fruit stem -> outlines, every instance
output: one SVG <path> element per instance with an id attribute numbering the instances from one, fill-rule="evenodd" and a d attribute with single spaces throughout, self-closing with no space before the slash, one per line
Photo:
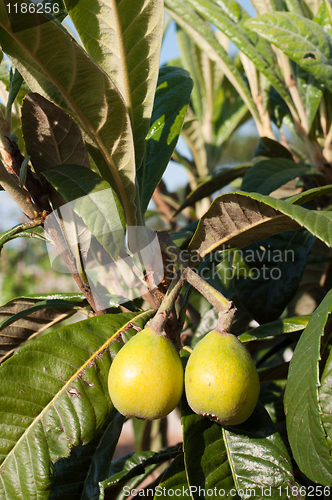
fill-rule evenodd
<path id="1" fill-rule="evenodd" d="M 188 267 L 184 272 L 187 281 L 207 299 L 211 305 L 212 305 L 221 313 L 227 312 L 230 308 L 230 302 L 218 291 L 206 282 L 206 281 L 190 268 Z"/>
<path id="2" fill-rule="evenodd" d="M 172 281 L 162 302 L 156 314 L 150 323 L 150 327 L 152 328 L 160 335 L 162 334 L 164 327 L 176 301 L 181 289 L 184 285 L 186 281 L 186 269 L 181 275 L 181 271 L 177 271 L 175 276 Z"/>
<path id="3" fill-rule="evenodd" d="M 231 328 L 232 323 L 234 319 L 236 312 L 236 308 L 233 303 L 230 300 L 228 309 L 223 312 L 219 312 L 217 325 L 216 326 L 215 330 L 216 330 L 221 333 L 229 333 Z"/>
<path id="4" fill-rule="evenodd" d="M 223 295 L 210 285 L 194 271 L 188 267 L 182 271 L 181 268 L 177 270 L 168 290 L 156 314 L 150 323 L 150 327 L 154 329 L 157 334 L 161 335 L 167 321 L 168 317 L 171 313 L 178 296 L 183 286 L 187 282 L 200 292 L 219 312 L 219 318 L 217 327 L 218 331 L 228 331 L 231 326 L 236 310 L 232 302 L 228 301 Z M 218 325 L 220 325 L 220 330 L 219 330 Z"/>

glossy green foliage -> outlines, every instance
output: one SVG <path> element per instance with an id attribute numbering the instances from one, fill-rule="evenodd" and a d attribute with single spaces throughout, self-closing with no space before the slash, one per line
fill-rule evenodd
<path id="1" fill-rule="evenodd" d="M 140 201 L 142 213 L 144 214 L 155 189 L 158 185 L 174 150 L 180 134 L 186 114 L 191 93 L 193 83 L 188 72 L 180 68 L 167 66 L 160 69 L 151 119 L 150 128 L 146 137 L 146 149 L 145 158 L 142 166 L 137 173 L 137 178 L 140 191 Z"/>
<path id="2" fill-rule="evenodd" d="M 244 177 L 241 187 L 242 190 L 248 192 L 256 192 L 264 195 L 268 195 L 290 181 L 299 177 L 307 175 L 316 175 L 317 173 L 314 169 L 310 169 L 306 164 L 299 164 L 287 159 L 279 159 L 274 160 L 273 159 L 263 160 L 258 162 L 250 169 L 248 171 Z"/>
<path id="3" fill-rule="evenodd" d="M 321 304 L 313 314 L 311 319 L 295 349 L 293 357 L 290 364 L 289 375 L 285 393 L 285 410 L 290 443 L 294 456 L 301 468 L 309 478 L 327 486 L 331 485 L 332 464 L 330 454 L 330 432 L 328 411 L 330 403 L 326 393 L 326 384 L 329 370 L 330 360 L 326 366 L 323 376 L 322 386 L 320 389 L 320 380 L 319 363 L 325 346 L 331 334 L 331 323 L 329 317 L 331 313 L 331 292 L 329 292 Z"/>
<path id="4" fill-rule="evenodd" d="M 260 324 L 272 321 L 280 317 L 282 313 L 294 296 L 302 279 L 303 272 L 306 266 L 309 253 L 315 240 L 313 236 L 305 230 L 301 230 L 282 233 L 249 245 L 240 252 L 236 252 L 233 261 L 233 266 L 236 270 L 234 280 L 234 284 L 237 296 L 241 303 Z"/>
<path id="5" fill-rule="evenodd" d="M 249 420 L 242 425 L 225 428 L 202 417 L 196 417 L 185 404 L 182 411 L 182 421 L 184 436 L 184 452 L 189 484 L 194 492 L 194 498 L 200 498 L 199 489 L 210 490 L 212 499 L 227 498 L 230 494 L 236 498 L 236 490 L 240 493 L 247 488 L 252 490 L 250 495 L 254 498 L 264 498 L 264 491 L 271 491 L 270 498 L 280 498 L 280 493 L 287 485 L 291 488 L 296 485 L 291 469 L 289 457 L 285 446 L 280 436 L 274 427 L 265 409 L 259 404 Z M 257 478 L 257 467 L 259 467 L 259 480 L 252 482 L 253 470 Z M 275 474 L 271 477 L 269 471 L 272 466 Z M 301 494 L 295 494 L 295 498 L 301 499 Z"/>
<path id="6" fill-rule="evenodd" d="M 30 343 L 22 348 L 19 353 L 0 366 L 0 395 L 2 412 L 0 424 L 1 440 L 0 456 L 1 464 L 1 478 L 0 487 L 1 495 L 16 498 L 28 498 L 37 495 L 41 498 L 48 498 L 51 484 L 51 465 L 61 457 L 67 457 L 72 446 L 88 443 L 95 436 L 96 432 L 106 421 L 112 409 L 107 387 L 107 375 L 111 362 L 111 348 L 115 335 L 120 335 L 129 324 L 142 327 L 149 315 L 145 313 L 139 314 L 129 313 L 92 318 L 60 329 Z M 10 399 L 6 394 L 8 388 L 16 395 Z M 22 480 L 27 473 L 31 474 L 32 481 Z M 8 438 L 8 425 L 11 425 L 11 439 Z"/>

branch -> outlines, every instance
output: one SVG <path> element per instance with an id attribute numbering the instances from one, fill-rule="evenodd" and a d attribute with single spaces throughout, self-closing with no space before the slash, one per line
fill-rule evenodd
<path id="1" fill-rule="evenodd" d="M 2 188 L 6 191 L 13 200 L 19 207 L 27 217 L 32 221 L 35 217 L 35 212 L 38 212 L 38 208 L 32 201 L 29 194 L 26 190 L 19 187 L 11 176 L 6 169 L 1 160 L 0 161 L 0 184 Z"/>
<path id="2" fill-rule="evenodd" d="M 250 61 L 251 60 L 240 51 L 240 58 L 246 74 L 254 103 L 255 103 L 260 119 L 260 125 L 258 129 L 259 135 L 262 137 L 267 137 L 271 139 L 276 140 L 276 138 L 272 130 L 269 114 L 266 110 L 264 110 L 262 93 L 260 87 L 257 75 L 257 71 L 255 65 Z"/>
<path id="3" fill-rule="evenodd" d="M 294 104 L 296 110 L 295 114 L 293 108 L 289 107 L 290 110 L 295 123 L 301 126 L 306 133 L 308 126 L 307 117 L 303 103 L 294 79 L 293 78 L 289 60 L 288 58 L 280 49 L 276 49 L 283 70 L 285 83 L 288 89 Z"/>
<path id="4" fill-rule="evenodd" d="M 56 221 L 55 217 L 49 218 L 47 231 L 51 239 L 61 256 L 69 271 L 86 298 L 90 305 L 97 315 L 106 314 L 107 310 L 101 308 L 95 300 L 92 293 L 89 285 L 84 275 L 81 276 L 77 268 L 75 257 L 73 255 L 68 244 L 65 240 L 61 227 L 58 221 Z"/>

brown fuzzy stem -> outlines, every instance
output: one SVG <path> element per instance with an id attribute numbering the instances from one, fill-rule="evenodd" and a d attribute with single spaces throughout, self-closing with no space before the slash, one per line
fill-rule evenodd
<path id="1" fill-rule="evenodd" d="M 219 322 L 220 320 L 220 327 L 224 330 L 230 328 L 236 310 L 232 303 L 225 298 L 222 294 L 215 289 L 196 273 L 191 268 L 187 267 L 184 271 L 178 270 L 176 275 L 171 284 L 163 301 L 150 325 L 158 334 L 162 334 L 164 328 L 168 318 L 172 311 L 176 300 L 180 292 L 186 281 L 199 291 L 220 313 Z"/>
<path id="2" fill-rule="evenodd" d="M 230 300 L 229 304 L 229 308 L 223 312 L 219 312 L 218 319 L 218 321 L 215 329 L 219 332 L 222 333 L 229 333 L 236 313 L 236 308 L 232 302 Z"/>
<path id="3" fill-rule="evenodd" d="M 158 334 L 162 334 L 164 328 L 168 318 L 172 311 L 176 300 L 181 290 L 184 285 L 186 280 L 185 271 L 180 275 L 180 277 L 178 272 L 173 280 L 166 294 L 162 303 L 157 312 L 150 325 Z"/>
<path id="4" fill-rule="evenodd" d="M 219 312 L 223 313 L 230 308 L 230 302 L 223 295 L 210 285 L 206 281 L 190 268 L 187 268 L 185 271 L 186 280 L 208 300 L 210 304 L 214 306 Z"/>

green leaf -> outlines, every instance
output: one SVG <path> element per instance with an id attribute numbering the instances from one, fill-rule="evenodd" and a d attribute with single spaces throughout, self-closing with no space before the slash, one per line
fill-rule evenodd
<path id="1" fill-rule="evenodd" d="M 233 22 L 237 23 L 244 19 L 248 19 L 249 15 L 246 10 L 242 7 L 242 5 L 235 0 L 218 0 L 218 5 L 222 10 Z"/>
<path id="2" fill-rule="evenodd" d="M 2 81 L 6 86 L 6 90 L 9 91 L 10 79 L 10 74 L 11 68 L 7 66 L 1 65 L 0 68 L 0 81 Z M 30 90 L 26 83 L 24 82 L 23 82 L 20 89 L 20 93 L 24 95 Z"/>
<path id="3" fill-rule="evenodd" d="M 20 90 L 23 83 L 23 78 L 17 69 L 15 69 L 14 74 L 11 74 L 9 89 L 9 93 L 7 102 L 6 106 L 7 110 L 10 109 L 16 98 Z"/>
<path id="4" fill-rule="evenodd" d="M 134 435 L 134 441 L 136 450 L 139 452 L 150 448 L 151 421 L 144 420 L 133 417 L 132 420 L 132 427 Z"/>
<path id="5" fill-rule="evenodd" d="M 0 395 L 1 403 L 0 426 L 0 459 L 1 463 L 0 495 L 5 498 L 48 498 L 52 465 L 58 458 L 68 456 L 72 447 L 90 442 L 109 416 L 112 409 L 107 386 L 107 377 L 111 362 L 111 351 L 120 347 L 113 341 L 133 327 L 142 328 L 151 314 L 147 312 L 98 316 L 59 329 L 29 343 L 20 349 L 16 355 L 0 366 Z M 8 439 L 8 425 L 10 425 L 10 439 Z M 28 472 L 30 480 L 25 479 Z"/>
<path id="6" fill-rule="evenodd" d="M 97 498 L 100 490 L 99 483 L 108 477 L 109 468 L 110 468 L 112 460 L 122 429 L 123 424 L 125 421 L 125 417 L 118 412 L 116 412 L 116 416 L 106 430 L 100 442 L 92 459 L 91 463 L 84 485 L 84 489 L 82 494 L 82 498 L 90 499 L 93 498 Z M 68 498 L 70 500 L 69 495 Z"/>
<path id="7" fill-rule="evenodd" d="M 325 185 L 327 186 L 322 186 L 317 188 L 313 188 L 293 196 L 287 198 L 287 201 L 295 205 L 301 205 L 309 202 L 317 197 L 322 196 L 331 192 L 332 190 L 332 185 Z M 323 214 L 328 217 L 328 215 L 327 211 Z"/>
<path id="8" fill-rule="evenodd" d="M 288 437 L 294 458 L 302 472 L 313 481 L 329 487 L 332 483 L 332 463 L 329 446 L 322 420 L 322 410 L 319 398 L 319 362 L 321 358 L 323 337 L 331 336 L 332 326 L 330 315 L 332 307 L 332 291 L 330 291 L 313 314 L 296 347 L 292 358 L 290 362 L 288 378 L 285 391 L 285 408 Z"/>
<path id="9" fill-rule="evenodd" d="M 328 89 L 332 92 L 332 66 L 331 62 L 332 44 L 331 39 L 324 29 L 315 22 L 294 13 L 274 12 L 246 21 L 245 25 L 278 47 L 291 59 L 313 76 L 325 84 Z"/>
<path id="10" fill-rule="evenodd" d="M 151 451 L 147 451 L 143 452 L 138 452 L 130 454 L 115 460 L 111 464 L 108 473 L 108 478 L 101 482 L 100 487 L 100 499 L 104 499 L 105 490 L 114 490 L 118 491 L 118 483 L 122 484 L 134 477 L 141 476 L 149 466 L 145 463 L 149 458 L 154 457 L 155 453 Z"/>
<path id="11" fill-rule="evenodd" d="M 255 65 L 260 72 L 264 74 L 284 100 L 290 101 L 289 95 L 281 76 L 277 60 L 269 44 L 258 38 L 260 37 L 255 37 L 242 26 L 244 21 L 250 17 L 244 10 L 239 11 L 240 15 L 235 23 L 229 16 L 224 14 L 222 8 L 215 3 L 209 0 L 186 0 L 186 2 L 199 12 L 206 20 L 214 25 L 224 33 Z"/>
<path id="12" fill-rule="evenodd" d="M 308 18 L 311 19 L 312 17 L 312 13 L 310 9 L 305 0 L 285 0 L 286 7 L 289 12 L 293 12 Z"/>
<path id="13" fill-rule="evenodd" d="M 28 169 L 28 164 L 30 160 L 30 156 L 27 156 L 23 161 L 21 165 L 20 172 L 20 177 L 19 175 L 20 181 L 20 187 L 22 188 L 24 185 L 26 181 Z"/>
<path id="14" fill-rule="evenodd" d="M 189 242 L 193 235 L 195 230 L 195 228 L 184 228 L 180 230 L 173 233 L 171 232 L 170 231 L 169 235 L 174 243 L 179 247 L 181 247 L 187 242 Z"/>
<path id="15" fill-rule="evenodd" d="M 264 196 L 256 193 L 245 194 L 241 192 L 222 195 L 215 199 L 208 211 L 201 219 L 194 235 L 188 247 L 191 252 L 198 252 L 201 258 L 209 253 L 223 247 L 230 248 L 236 247 L 241 248 L 255 242 L 278 233 L 298 228 L 302 226 L 329 246 L 332 246 L 332 221 L 322 212 L 315 212 L 282 200 L 278 200 L 268 196 Z"/>
<path id="16" fill-rule="evenodd" d="M 181 421 L 183 428 L 183 445 L 188 482 L 192 492 L 192 498 L 195 500 L 204 496 L 198 492 L 200 488 L 212 493 L 207 497 L 213 500 L 228 498 L 232 489 L 232 498 L 239 498 L 236 494 L 232 473 L 223 436 L 222 426 L 212 422 L 207 418 L 194 414 L 190 409 L 187 404 L 182 404 L 182 416 Z"/>
<path id="17" fill-rule="evenodd" d="M 56 189 L 67 202 L 73 202 L 69 205 L 75 213 L 81 218 L 91 232 L 110 255 L 116 259 L 123 244 L 125 235 L 125 222 L 123 210 L 121 204 L 111 186 L 96 173 L 84 167 L 76 165 L 60 165 L 49 169 L 43 174 L 46 178 Z"/>
<path id="18" fill-rule="evenodd" d="M 156 500 L 162 495 L 163 498 L 168 499 L 174 498 L 174 494 L 176 497 L 181 499 L 188 498 L 189 494 L 189 489 L 183 457 L 182 455 L 175 458 L 168 468 L 166 469 L 162 475 L 162 480 L 156 488 L 156 492 L 154 498 Z"/>
<path id="19" fill-rule="evenodd" d="M 264 101 L 266 101 L 262 103 L 267 106 L 267 110 L 269 113 L 270 120 L 280 129 L 283 124 L 287 124 L 287 126 L 292 132 L 296 132 L 295 131 L 293 120 L 290 110 L 286 103 L 275 90 L 271 85 L 263 94 Z M 305 159 L 305 158 L 302 152 L 298 157 L 301 159 Z M 292 144 L 292 151 L 294 151 L 294 147 Z M 290 159 L 294 159 L 291 156 Z"/>
<path id="20" fill-rule="evenodd" d="M 141 208 L 143 214 L 146 211 L 148 204 L 157 185 L 158 185 L 173 152 L 180 134 L 187 109 L 193 84 L 188 72 L 181 68 L 167 66 L 160 69 L 149 133 L 146 138 L 146 152 L 144 162 L 141 168 L 137 173 L 137 176 L 141 199 Z"/>
<path id="21" fill-rule="evenodd" d="M 306 129 L 307 133 L 311 130 L 312 125 L 316 116 L 318 108 L 322 98 L 324 89 L 324 85 L 316 79 L 313 75 L 309 74 L 302 68 L 299 65 L 293 64 L 293 76 L 295 80 L 304 108 L 307 121 L 306 125 Z"/>
<path id="22" fill-rule="evenodd" d="M 297 332 L 303 330 L 307 325 L 312 315 L 305 315 L 303 316 L 297 316 L 292 318 L 280 319 L 272 322 L 266 323 L 256 328 L 250 330 L 241 334 L 238 338 L 244 343 L 252 341 L 257 340 L 274 337 L 278 335 L 284 335 L 282 334 Z"/>
<path id="23" fill-rule="evenodd" d="M 317 12 L 314 18 L 314 21 L 318 23 L 331 37 L 332 34 L 331 13 L 331 5 L 329 4 L 329 0 L 326 0 L 321 3 Z"/>
<path id="24" fill-rule="evenodd" d="M 258 15 L 264 14 L 265 12 L 272 11 L 279 11 L 286 10 L 286 6 L 285 5 L 284 0 L 252 0 L 252 3 Z"/>
<path id="25" fill-rule="evenodd" d="M 331 403 L 331 390 L 332 368 L 332 352 L 331 349 L 322 375 L 320 384 L 318 388 L 319 396 L 319 402 L 321 410 L 321 417 L 326 437 L 326 441 L 328 445 L 330 452 L 331 457 L 332 443 L 332 436 Z"/>
<path id="26" fill-rule="evenodd" d="M 66 0 L 66 5 L 70 12 L 70 16 L 87 52 L 114 82 L 122 96 L 130 115 L 135 146 L 136 168 L 140 167 L 144 155 L 145 145 L 145 138 L 148 132 L 158 74 L 160 53 L 163 31 L 164 17 L 163 4 L 162 0 L 136 0 L 133 4 L 132 0 L 110 2 L 103 0 Z"/>
<path id="27" fill-rule="evenodd" d="M 299 500 L 306 498 L 299 493 L 299 487 L 294 478 L 290 459 L 286 447 L 264 407 L 259 403 L 248 421 L 236 426 L 223 428 L 223 435 L 228 457 L 236 488 L 241 497 L 255 499 L 270 498 L 276 500 L 280 500 L 280 498 L 291 499 L 295 498 Z"/>
<path id="28" fill-rule="evenodd" d="M 114 409 L 111 413 L 105 424 L 97 433 L 96 437 L 87 444 L 73 447 L 69 457 L 59 459 L 55 464 L 50 495 L 49 500 L 71 500 L 74 498 L 87 499 L 98 498 L 99 492 L 99 482 L 107 477 L 107 472 L 120 436 L 125 418 Z"/>
<path id="29" fill-rule="evenodd" d="M 68 34 L 57 22 L 47 22 L 31 28 L 13 33 L 10 27 L 4 4 L 0 4 L 0 43 L 2 48 L 22 75 L 31 90 L 40 94 L 60 107 L 66 112 L 75 117 L 86 134 L 86 138 L 99 149 L 106 166 L 101 173 L 106 180 L 116 185 L 124 208 L 128 224 L 136 225 L 135 186 L 135 170 L 134 147 L 129 115 L 122 98 L 114 83 L 104 72 Z M 15 19 L 23 26 L 25 25 L 25 13 L 18 12 Z"/>
<path id="30" fill-rule="evenodd" d="M 254 151 L 254 157 L 262 156 L 272 158 L 284 158 L 292 161 L 293 159 L 292 155 L 288 149 L 283 146 L 278 142 L 267 137 L 260 137 L 258 144 Z"/>
<path id="31" fill-rule="evenodd" d="M 214 159 L 213 165 L 217 166 L 220 162 L 220 158 L 222 151 L 222 147 L 230 137 L 234 131 L 238 129 L 241 125 L 247 121 L 250 117 L 247 107 L 235 92 L 233 87 L 227 81 L 227 89 L 220 89 L 224 91 L 224 100 L 222 108 L 217 120 L 215 121 L 214 126 L 216 128 L 214 141 L 217 148 L 220 148 L 218 157 Z"/>
<path id="32" fill-rule="evenodd" d="M 253 168 L 251 164 L 246 165 L 240 165 L 220 172 L 206 177 L 188 196 L 176 213 L 177 214 L 187 207 L 193 205 L 197 201 L 201 200 L 205 197 L 209 196 L 218 190 L 229 184 L 236 179 L 245 175 L 247 171 L 251 168 Z"/>
<path id="33" fill-rule="evenodd" d="M 68 301 L 60 298 L 41 300 L 37 297 L 22 297 L 13 299 L 0 307 L 0 362 L 2 362 L 10 357 L 19 346 L 28 340 L 44 331 L 48 328 L 68 318 L 77 312 L 85 303 L 80 297 L 77 301 Z"/>
<path id="34" fill-rule="evenodd" d="M 159 452 L 146 451 L 133 453 L 130 454 L 115 460 L 111 464 L 108 473 L 108 478 L 100 483 L 100 499 L 104 498 L 105 489 L 109 493 L 116 485 L 125 483 L 132 478 L 145 474 L 146 471 L 150 472 L 158 467 L 161 463 L 174 458 L 181 453 L 181 450 L 177 444 L 176 446 L 164 448 Z"/>
<path id="35" fill-rule="evenodd" d="M 262 160 L 251 167 L 245 174 L 241 187 L 243 191 L 260 193 L 264 195 L 268 195 L 291 180 L 305 175 L 316 174 L 315 170 L 302 163 L 295 163 L 294 161 L 282 158 Z"/>
<path id="36" fill-rule="evenodd" d="M 243 79 L 241 74 L 232 60 L 228 55 L 226 51 L 220 44 L 210 28 L 193 9 L 180 0 L 165 0 L 165 7 L 166 11 L 187 34 L 192 38 L 202 51 L 206 53 L 210 59 L 216 62 L 216 63 L 235 88 L 247 106 L 250 112 L 256 121 L 260 121 L 249 90 Z"/>
<path id="37" fill-rule="evenodd" d="M 213 172 L 215 168 L 220 162 L 222 151 L 222 146 L 234 131 L 242 123 L 248 118 L 248 109 L 234 88 L 225 77 L 217 63 L 209 58 L 208 54 L 202 51 L 197 45 L 181 28 L 177 26 L 177 35 L 183 67 L 188 70 L 194 81 L 194 86 L 191 99 L 191 107 L 188 112 L 182 133 L 192 153 L 196 169 L 199 177 L 205 177 L 209 172 Z M 227 50 L 227 46 L 221 41 L 221 45 Z"/>
<path id="38" fill-rule="evenodd" d="M 203 69 L 202 67 L 203 61 L 206 63 L 205 59 L 208 56 L 202 52 L 192 38 L 178 25 L 176 25 L 177 40 L 180 53 L 180 64 L 189 72 L 194 84 L 191 96 L 191 105 L 194 117 L 195 115 L 201 124 L 203 121 L 203 117 L 207 110 L 203 108 L 206 103 L 206 87 L 204 84 L 204 78 L 202 73 Z"/>
<path id="39" fill-rule="evenodd" d="M 260 324 L 270 322 L 278 318 L 295 295 L 302 278 L 303 271 L 306 265 L 308 256 L 315 239 L 307 230 L 301 230 L 282 233 L 252 244 L 239 251 L 235 252 L 233 264 L 234 285 L 238 299 L 250 315 Z"/>

